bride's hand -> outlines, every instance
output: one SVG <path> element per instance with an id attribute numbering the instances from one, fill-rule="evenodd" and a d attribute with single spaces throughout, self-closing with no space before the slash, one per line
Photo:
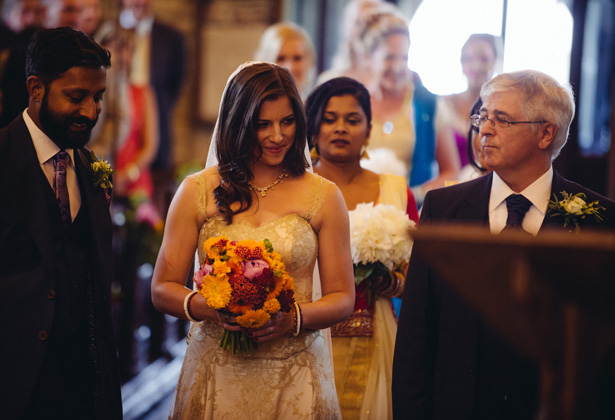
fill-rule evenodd
<path id="1" fill-rule="evenodd" d="M 235 316 L 221 313 L 218 311 L 216 311 L 216 316 L 219 324 L 225 329 L 231 331 L 239 331 L 243 329 L 237 322 Z"/>
<path id="2" fill-rule="evenodd" d="M 262 342 L 275 339 L 288 334 L 293 326 L 293 322 L 294 312 L 292 311 L 286 313 L 279 311 L 272 315 L 270 320 L 261 327 L 257 329 L 245 329 L 246 334 L 256 342 Z"/>

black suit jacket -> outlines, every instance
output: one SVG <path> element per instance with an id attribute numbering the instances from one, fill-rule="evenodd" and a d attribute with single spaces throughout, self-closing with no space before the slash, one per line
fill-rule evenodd
<path id="1" fill-rule="evenodd" d="M 480 322 L 476 313 L 449 287 L 445 281 L 435 274 L 418 253 L 414 251 L 410 262 L 398 326 L 393 369 L 393 410 L 395 419 L 427 419 L 448 420 L 476 418 L 477 407 L 492 406 L 491 401 L 479 401 L 477 394 L 477 372 Z M 492 178 L 491 174 L 478 179 L 446 188 L 431 191 L 426 195 L 419 224 L 448 222 L 467 223 L 489 228 L 488 209 Z M 555 172 L 552 187 L 552 194 L 556 193 L 559 199 L 562 190 L 572 193 L 585 192 L 588 202 L 598 200 L 607 209 L 601 212 L 605 220 L 598 225 L 593 219 L 586 219 L 582 228 L 615 228 L 615 206 L 613 202 L 577 184 L 565 179 Z M 517 400 L 508 401 L 507 409 L 514 413 L 523 413 L 529 403 L 521 397 Z M 547 215 L 540 229 L 563 228 L 563 218 Z M 530 389 L 535 379 L 528 375 L 517 389 Z M 497 419 L 508 418 L 496 410 L 491 415 L 479 417 Z M 516 419 L 531 418 L 532 414 L 518 414 L 511 417 Z M 499 378 L 494 379 L 494 388 Z"/>
<path id="2" fill-rule="evenodd" d="M 19 418 L 31 396 L 46 348 L 45 332 L 50 332 L 55 308 L 54 291 L 55 287 L 54 248 L 50 217 L 45 199 L 45 189 L 50 187 L 42 172 L 31 137 L 21 115 L 0 131 L 0 257 L 0 385 L 0 413 L 7 418 Z M 87 203 L 88 218 L 92 234 L 90 239 L 91 254 L 88 258 L 93 288 L 96 357 L 99 371 L 97 377 L 100 404 L 104 410 L 103 419 L 117 419 L 122 417 L 119 377 L 112 329 L 110 297 L 111 273 L 111 222 L 105 190 L 93 185 L 89 151 L 84 148 L 75 151 L 75 168 L 83 203 Z"/>

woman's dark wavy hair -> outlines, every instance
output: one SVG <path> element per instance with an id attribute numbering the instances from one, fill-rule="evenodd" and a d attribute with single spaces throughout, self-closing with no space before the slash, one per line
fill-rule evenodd
<path id="1" fill-rule="evenodd" d="M 468 134 L 467 154 L 469 163 L 474 167 L 483 173 L 487 172 L 488 170 L 479 165 L 476 161 L 473 148 L 473 139 L 475 134 L 479 134 L 480 129 L 470 124 L 470 128 Z M 480 97 L 473 106 L 469 116 L 476 114 L 480 114 L 480 109 L 483 103 Z"/>
<path id="2" fill-rule="evenodd" d="M 33 75 L 38 77 L 47 86 L 65 72 L 74 67 L 99 68 L 110 68 L 110 53 L 82 32 L 66 27 L 59 28 L 38 30 L 32 37 L 28 46 L 26 60 L 26 77 Z"/>
<path id="3" fill-rule="evenodd" d="M 315 146 L 318 151 L 316 140 L 319 133 L 322 120 L 326 107 L 331 97 L 336 97 L 346 95 L 353 95 L 363 110 L 366 116 L 368 127 L 371 123 L 372 115 L 371 109 L 370 94 L 363 84 L 354 79 L 346 77 L 336 77 L 320 85 L 311 93 L 306 102 L 307 130 L 308 141 L 311 148 Z"/>
<path id="4" fill-rule="evenodd" d="M 231 223 L 234 215 L 245 211 L 252 205 L 252 193 L 248 183 L 254 179 L 251 167 L 255 159 L 254 156 L 263 153 L 257 137 L 257 125 L 260 109 L 264 102 L 284 96 L 288 97 L 292 105 L 296 123 L 296 129 L 294 141 L 283 161 L 285 169 L 292 175 L 302 175 L 309 166 L 305 156 L 306 138 L 306 120 L 304 106 L 293 79 L 288 70 L 275 64 L 262 62 L 248 65 L 239 71 L 228 84 L 222 99 L 219 118 L 214 137 L 217 141 L 218 172 L 221 178 L 221 184 L 213 191 L 217 207 L 227 223 Z M 241 203 L 239 209 L 233 211 L 230 205 L 237 202 Z"/>

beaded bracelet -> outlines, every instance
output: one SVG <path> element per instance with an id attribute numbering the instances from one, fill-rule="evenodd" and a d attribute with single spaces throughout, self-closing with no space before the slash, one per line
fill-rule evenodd
<path id="1" fill-rule="evenodd" d="M 292 315 L 292 326 L 288 333 L 290 333 L 294 335 L 297 328 L 297 311 L 295 307 L 293 306 L 291 310 L 292 310 L 293 314 Z"/>
<path id="2" fill-rule="evenodd" d="M 184 300 L 184 312 L 187 319 L 193 322 L 201 322 L 201 320 L 198 320 L 192 317 L 190 311 L 190 302 L 193 297 L 199 292 L 197 291 L 192 291 L 191 293 L 187 294 Z"/>
<path id="3" fill-rule="evenodd" d="M 302 312 L 300 307 L 298 303 L 294 301 L 295 311 L 295 320 L 293 323 L 293 327 L 296 327 L 294 333 L 293 331 L 293 336 L 298 336 L 300 332 L 302 324 Z"/>

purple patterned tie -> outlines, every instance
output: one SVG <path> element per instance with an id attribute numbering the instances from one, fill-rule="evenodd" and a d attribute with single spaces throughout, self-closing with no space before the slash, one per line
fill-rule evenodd
<path id="1" fill-rule="evenodd" d="M 69 154 L 65 151 L 59 151 L 54 158 L 54 190 L 58 203 L 62 220 L 65 227 L 70 226 L 71 222 L 70 206 L 69 197 L 66 180 L 67 171 L 67 167 L 69 159 Z"/>

